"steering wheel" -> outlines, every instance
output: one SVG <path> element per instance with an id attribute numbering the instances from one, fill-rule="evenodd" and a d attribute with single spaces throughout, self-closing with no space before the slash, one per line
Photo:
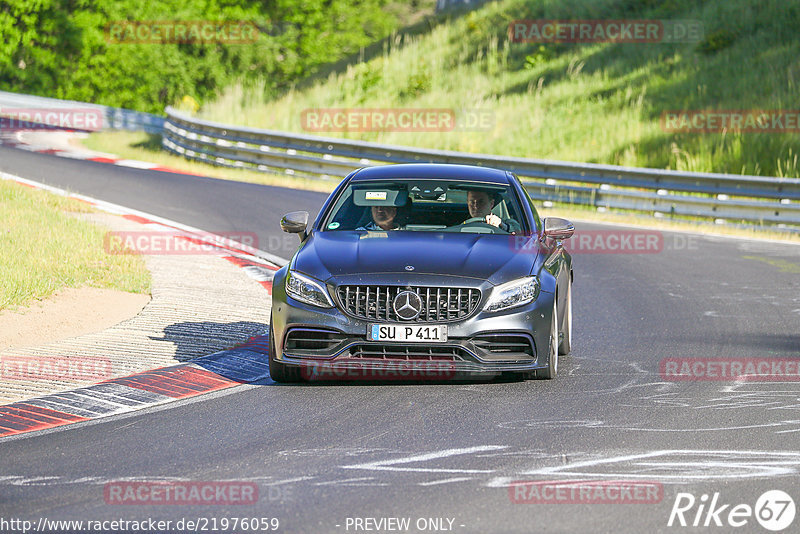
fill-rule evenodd
<path id="1" fill-rule="evenodd" d="M 459 232 L 463 228 L 473 227 L 476 228 L 485 228 L 490 229 L 492 234 L 503 234 L 508 233 L 495 226 L 485 222 L 485 217 L 472 217 L 460 224 L 449 227 L 445 231 Z"/>

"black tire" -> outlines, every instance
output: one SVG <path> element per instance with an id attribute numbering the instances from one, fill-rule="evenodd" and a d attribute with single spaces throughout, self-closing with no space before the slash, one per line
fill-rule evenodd
<path id="1" fill-rule="evenodd" d="M 558 324 L 557 303 L 554 299 L 548 347 L 549 354 L 548 359 L 548 364 L 547 368 L 536 370 L 536 379 L 553 379 L 557 376 L 558 368 L 558 356 L 559 352 L 558 348 L 559 336 Z"/>
<path id="2" fill-rule="evenodd" d="M 280 362 L 276 361 L 275 357 L 275 353 L 274 335 L 272 327 L 270 325 L 269 340 L 269 355 L 268 359 L 270 376 L 273 381 L 280 383 L 296 383 L 302 380 L 299 368 L 287 366 Z"/>
<path id="3" fill-rule="evenodd" d="M 572 323 L 572 284 L 571 280 L 568 284 L 567 289 L 563 322 L 562 328 L 560 332 L 559 354 L 564 355 L 568 355 L 571 351 Z"/>

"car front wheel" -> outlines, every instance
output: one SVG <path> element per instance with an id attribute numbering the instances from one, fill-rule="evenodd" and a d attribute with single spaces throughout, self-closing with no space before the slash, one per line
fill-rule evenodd
<path id="1" fill-rule="evenodd" d="M 555 379 L 558 369 L 558 358 L 559 352 L 558 348 L 559 342 L 559 336 L 557 306 L 556 300 L 554 299 L 549 338 L 549 348 L 548 363 L 547 367 L 536 371 L 536 378 L 545 379 Z"/>
<path id="2" fill-rule="evenodd" d="M 571 350 L 572 324 L 572 284 L 570 281 L 567 287 L 567 291 L 564 309 L 563 328 L 560 335 L 559 354 L 564 355 L 568 355 Z"/>

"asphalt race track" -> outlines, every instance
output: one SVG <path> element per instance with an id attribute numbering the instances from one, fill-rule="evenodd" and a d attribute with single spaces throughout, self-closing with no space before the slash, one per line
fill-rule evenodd
<path id="1" fill-rule="evenodd" d="M 800 246 L 663 232 L 659 251 L 627 254 L 575 252 L 573 355 L 561 359 L 559 377 L 553 381 L 391 384 L 278 385 L 269 380 L 141 412 L 0 441 L 0 518 L 102 520 L 122 519 L 205 520 L 239 518 L 278 518 L 280 533 L 393 532 L 766 532 L 752 515 L 740 529 L 728 524 L 730 510 L 741 503 L 753 507 L 766 490 L 782 490 L 800 500 L 800 391 L 797 380 L 666 380 L 659 374 L 661 360 L 687 358 L 800 360 Z M 322 194 L 75 161 L 0 147 L 0 170 L 214 231 L 257 232 L 263 249 L 285 258 L 291 255 L 297 237 L 281 234 L 277 221 L 284 212 L 300 208 L 315 213 L 326 195 Z M 106 504 L 105 483 L 122 480 L 245 481 L 259 485 L 259 501 L 251 505 L 179 506 Z M 507 485 L 515 481 L 561 481 L 565 480 L 648 481 L 663 484 L 660 502 L 633 504 L 515 503 Z M 667 524 L 678 494 L 692 494 L 698 503 L 684 514 L 688 524 L 695 520 L 701 502 L 710 503 L 717 492 L 717 506 L 730 505 L 715 517 L 699 514 L 700 529 Z M 378 529 L 366 519 L 410 518 L 409 529 Z M 630 232 L 625 228 L 578 224 L 578 231 Z M 784 532 L 800 531 L 800 516 Z"/>

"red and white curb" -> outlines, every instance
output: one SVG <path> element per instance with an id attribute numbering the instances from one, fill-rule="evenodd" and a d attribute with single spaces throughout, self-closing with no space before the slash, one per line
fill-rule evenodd
<path id="1" fill-rule="evenodd" d="M 265 379 L 269 376 L 266 355 L 268 336 L 258 336 L 239 347 L 197 359 L 192 362 L 148 371 L 106 381 L 90 386 L 18 402 L 0 407 L 0 438 L 63 426 L 135 411 Z"/>
<path id="2" fill-rule="evenodd" d="M 64 137 L 85 135 L 85 133 L 71 130 L 44 131 L 26 130 L 21 130 L 0 134 L 0 144 L 19 149 L 42 154 L 47 154 L 74 159 L 104 163 L 125 167 L 197 176 L 202 175 L 145 161 L 123 159 L 113 154 L 95 152 L 87 149 L 80 149 L 62 141 Z M 44 142 L 29 139 L 31 135 L 39 136 L 45 138 Z M 57 137 L 53 140 L 47 140 L 48 137 Z"/>
<path id="3" fill-rule="evenodd" d="M 246 343 L 232 349 L 196 359 L 192 362 L 148 371 L 106 381 L 94 385 L 0 406 L 0 438 L 61 426 L 133 411 L 268 378 L 267 350 L 268 336 L 253 337 Z M 44 190 L 88 203 L 98 209 L 141 224 L 149 231 L 161 231 L 179 235 L 215 248 L 223 258 L 242 268 L 248 276 L 256 280 L 271 294 L 273 274 L 286 260 L 238 242 L 219 236 L 211 243 L 207 232 L 163 218 L 61 189 L 6 173 L 0 171 L 0 179 L 9 180 L 24 186 Z"/>
<path id="4" fill-rule="evenodd" d="M 136 374 L 67 392 L 49 395 L 0 407 L 0 437 L 46 429 L 132 411 L 233 386 L 238 383 L 191 365 L 183 365 Z"/>

